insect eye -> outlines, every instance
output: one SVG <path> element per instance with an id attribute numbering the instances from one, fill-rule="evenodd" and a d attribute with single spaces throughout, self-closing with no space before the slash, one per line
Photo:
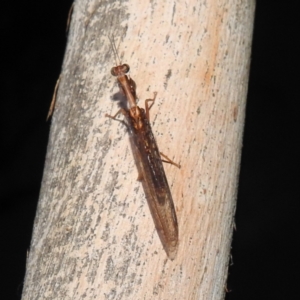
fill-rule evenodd
<path id="1" fill-rule="evenodd" d="M 118 75 L 116 69 L 115 71 L 116 67 L 114 67 L 111 69 L 111 73 L 113 76 L 117 76 Z"/>
<path id="2" fill-rule="evenodd" d="M 129 72 L 130 68 L 128 64 L 123 64 L 122 67 L 122 71 L 125 73 Z"/>

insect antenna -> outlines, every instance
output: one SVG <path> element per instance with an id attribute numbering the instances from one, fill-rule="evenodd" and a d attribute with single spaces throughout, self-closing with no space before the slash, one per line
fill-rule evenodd
<path id="1" fill-rule="evenodd" d="M 109 39 L 111 44 L 115 59 L 116 65 L 117 66 L 121 65 L 121 60 L 118 54 L 118 53 L 114 39 L 114 38 L 113 34 L 112 36 L 108 36 Z"/>

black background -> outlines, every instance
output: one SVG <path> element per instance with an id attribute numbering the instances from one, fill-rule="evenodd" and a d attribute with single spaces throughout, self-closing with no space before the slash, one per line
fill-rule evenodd
<path id="1" fill-rule="evenodd" d="M 298 162 L 296 155 L 296 112 L 296 54 L 297 60 L 300 52 L 296 45 L 299 40 L 299 29 L 296 25 L 296 16 L 291 13 L 296 10 L 291 1 L 274 1 L 258 1 L 256 12 L 247 111 L 236 220 L 237 229 L 234 234 L 232 248 L 232 264 L 229 270 L 228 290 L 227 299 L 297 299 L 296 292 L 297 285 L 296 266 L 298 255 L 296 251 L 295 238 L 299 239 L 296 229 L 296 202 L 300 195 L 296 198 L 296 166 Z M 53 0 L 7 1 L 1 3 L 1 119 L 1 158 L 0 263 L 0 299 L 20 299 L 25 269 L 26 253 L 29 247 L 43 169 L 50 123 L 45 122 L 55 83 L 60 71 L 67 39 L 65 31 L 68 12 L 72 1 Z"/>

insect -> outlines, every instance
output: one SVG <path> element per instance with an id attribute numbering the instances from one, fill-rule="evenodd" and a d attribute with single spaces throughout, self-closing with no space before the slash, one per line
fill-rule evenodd
<path id="1" fill-rule="evenodd" d="M 138 171 L 138 178 L 142 183 L 145 194 L 155 226 L 163 246 L 169 258 L 173 260 L 176 256 L 178 245 L 178 224 L 174 204 L 162 163 L 161 155 L 170 163 L 180 167 L 180 166 L 173 162 L 164 154 L 160 153 L 151 128 L 149 118 L 149 111 L 155 101 L 157 93 L 154 93 L 154 98 L 145 100 L 145 109 L 141 108 L 137 106 L 136 86 L 134 81 L 127 74 L 131 68 L 126 64 L 121 64 L 111 69 L 111 75 L 116 76 L 121 91 L 126 97 L 128 108 L 122 108 L 113 116 L 105 114 L 114 120 L 120 112 L 125 116 L 125 124 L 128 129 L 130 138 L 130 142 L 134 158 Z M 149 106 L 149 102 L 153 103 Z"/>
<path id="2" fill-rule="evenodd" d="M 53 114 L 56 102 L 57 92 L 61 78 L 61 74 L 60 74 L 56 82 L 52 98 L 51 102 L 47 116 L 46 121 L 50 120 L 49 119 L 52 115 Z"/>

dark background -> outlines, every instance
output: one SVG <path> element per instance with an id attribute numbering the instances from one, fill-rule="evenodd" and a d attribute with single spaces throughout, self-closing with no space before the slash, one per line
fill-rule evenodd
<path id="1" fill-rule="evenodd" d="M 291 1 L 257 1 L 248 101 L 236 220 L 237 229 L 234 234 L 232 249 L 232 264 L 229 270 L 228 290 L 227 299 L 257 300 L 264 299 L 297 299 L 296 291 L 298 280 L 296 263 L 298 258 L 294 239 L 299 240 L 299 233 L 296 235 L 296 204 L 299 200 L 299 192 L 296 198 L 296 186 L 300 181 L 295 176 L 298 157 L 296 159 L 296 120 L 298 113 L 296 106 L 296 68 L 295 61 L 300 52 L 296 45 L 296 39 L 299 43 L 299 29 L 296 25 L 296 16 L 291 13 L 296 10 Z M 29 247 L 43 169 L 50 123 L 45 122 L 55 83 L 59 75 L 67 39 L 65 31 L 68 12 L 72 1 L 52 0 L 36 1 L 2 1 L 1 28 L 1 151 L 0 254 L 0 299 L 20 299 L 25 269 L 26 253 Z"/>

